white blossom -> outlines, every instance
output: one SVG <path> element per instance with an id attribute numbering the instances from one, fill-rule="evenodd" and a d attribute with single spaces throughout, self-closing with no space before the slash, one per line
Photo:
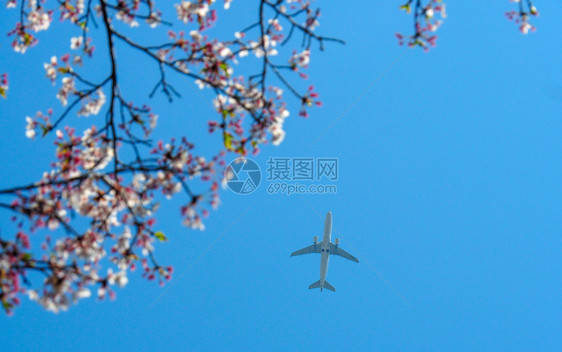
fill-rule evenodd
<path id="1" fill-rule="evenodd" d="M 30 28 L 36 32 L 48 29 L 51 20 L 49 15 L 41 8 L 39 9 L 35 9 L 29 12 L 28 16 L 28 20 Z"/>
<path id="2" fill-rule="evenodd" d="M 73 77 L 69 77 L 67 76 L 62 79 L 63 86 L 60 89 L 56 96 L 60 101 L 63 106 L 67 106 L 68 98 L 70 94 L 76 92 L 74 79 Z"/>
<path id="3" fill-rule="evenodd" d="M 289 63 L 294 67 L 305 67 L 309 64 L 310 60 L 310 51 L 309 49 L 305 49 L 304 51 L 300 53 L 296 53 L 289 59 Z"/>
<path id="4" fill-rule="evenodd" d="M 101 107 L 105 104 L 106 100 L 105 96 L 102 90 L 103 89 L 98 89 L 97 92 L 98 97 L 94 99 L 90 97 L 89 101 L 81 107 L 81 109 L 77 112 L 78 116 L 82 116 L 97 115 L 101 109 Z"/>
<path id="5" fill-rule="evenodd" d="M 37 122 L 32 119 L 30 116 L 26 117 L 27 124 L 26 127 L 26 136 L 31 139 L 35 138 L 36 134 L 35 127 L 37 126 Z"/>
<path id="6" fill-rule="evenodd" d="M 188 23 L 192 15 L 196 15 L 202 17 L 206 16 L 209 10 L 209 7 L 207 3 L 200 3 L 182 0 L 180 4 L 176 4 L 175 6 L 177 14 L 179 20 L 183 21 L 184 23 Z"/>
<path id="7" fill-rule="evenodd" d="M 150 27 L 153 28 L 157 27 L 161 22 L 161 18 L 156 13 L 152 12 L 148 18 L 146 19 L 146 23 L 149 24 Z"/>
<path id="8" fill-rule="evenodd" d="M 50 61 L 49 63 L 44 63 L 44 68 L 46 72 L 46 76 L 54 83 L 56 79 L 57 75 L 57 70 L 56 68 L 57 64 L 57 60 L 56 56 L 53 56 Z"/>
<path id="9" fill-rule="evenodd" d="M 72 37 L 70 40 L 71 43 L 70 48 L 74 50 L 75 49 L 79 49 L 82 45 L 83 41 L 83 37 L 81 36 L 77 36 L 79 37 Z"/>

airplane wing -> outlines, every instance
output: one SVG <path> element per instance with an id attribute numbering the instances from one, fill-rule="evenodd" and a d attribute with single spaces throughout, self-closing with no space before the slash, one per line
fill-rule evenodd
<path id="1" fill-rule="evenodd" d="M 340 246 L 337 246 L 332 243 L 330 243 L 330 254 L 333 255 L 337 255 L 349 260 L 353 261 L 357 263 L 360 261 L 355 257 L 339 247 Z"/>
<path id="2" fill-rule="evenodd" d="M 294 252 L 291 255 L 291 257 L 305 254 L 316 253 L 320 253 L 321 249 L 321 245 L 319 244 L 314 244 Z"/>

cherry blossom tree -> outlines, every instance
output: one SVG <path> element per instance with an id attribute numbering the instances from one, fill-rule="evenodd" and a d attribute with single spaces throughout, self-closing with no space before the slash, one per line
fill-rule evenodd
<path id="1" fill-rule="evenodd" d="M 179 0 L 175 3 L 151 0 L 9 0 L 6 7 L 13 10 L 15 25 L 8 33 L 13 39 L 13 51 L 23 54 L 40 44 L 40 32 L 50 30 L 54 19 L 74 24 L 76 34 L 69 39 L 70 51 L 53 56 L 44 63 L 45 75 L 57 88 L 56 96 L 61 105 L 26 117 L 26 136 L 30 138 L 46 137 L 54 139 L 55 159 L 38 182 L 0 190 L 0 207 L 11 214 L 15 231 L 0 233 L 0 299 L 6 312 L 11 313 L 23 294 L 54 313 L 66 309 L 73 303 L 94 293 L 101 299 L 115 296 L 114 286 L 127 285 L 129 272 L 139 268 L 145 278 L 163 283 L 170 278 L 173 268 L 160 264 L 155 255 L 155 243 L 168 238 L 154 226 L 160 199 L 182 194 L 185 200 L 179 212 L 185 226 L 195 229 L 204 229 L 203 218 L 219 204 L 219 186 L 223 177 L 224 157 L 226 153 L 245 155 L 258 152 L 261 145 L 282 143 L 285 133 L 282 125 L 289 114 L 285 91 L 300 107 L 299 116 L 308 117 L 308 108 L 321 104 L 313 87 L 300 91 L 290 82 L 307 78 L 306 71 L 313 48 L 323 50 L 326 42 L 343 42 L 316 34 L 320 11 L 307 0 L 257 0 L 256 20 L 243 26 L 229 38 L 211 38 L 205 33 L 219 20 L 216 0 Z M 168 75 L 178 75 L 212 94 L 216 118 L 207 122 L 210 132 L 221 136 L 222 143 L 215 156 L 198 155 L 188 136 L 173 136 L 169 141 L 153 140 L 151 134 L 158 122 L 158 113 L 137 97 L 130 97 L 120 83 L 128 78 L 119 72 L 120 55 L 117 45 L 130 47 L 140 56 L 150 59 L 159 77 L 150 96 L 161 92 L 171 101 L 179 95 L 168 79 Z M 141 26 L 164 27 L 170 28 L 158 44 L 142 45 L 135 28 Z M 102 80 L 95 80 L 87 68 L 93 55 L 104 55 L 110 69 Z M 257 60 L 256 71 L 249 75 L 236 72 L 238 60 Z M 73 127 L 72 116 L 91 117 L 93 125 L 82 132 Z M 3 97 L 9 87 L 5 73 L 0 80 L 0 93 Z M 278 52 L 282 45 L 292 45 L 295 51 L 284 57 Z M 96 42 L 91 34 L 102 30 L 104 41 Z M 222 6 L 227 10 L 231 4 L 231 0 L 224 0 Z M 157 5 L 170 7 L 168 12 L 158 10 Z M 98 54 L 99 46 L 106 48 L 106 53 Z"/>

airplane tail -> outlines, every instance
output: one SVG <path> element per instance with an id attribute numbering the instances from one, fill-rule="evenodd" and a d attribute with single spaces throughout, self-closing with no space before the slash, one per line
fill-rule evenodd
<path id="1" fill-rule="evenodd" d="M 335 288 L 330 284 L 326 281 L 324 281 L 324 286 L 325 288 L 334 292 L 335 292 Z"/>
<path id="2" fill-rule="evenodd" d="M 335 292 L 335 288 L 330 284 L 326 281 L 324 281 L 324 285 L 322 286 L 321 287 L 321 282 L 319 279 L 318 281 L 314 283 L 309 286 L 309 289 L 322 288 L 320 289 L 325 288 L 334 292 Z"/>
<path id="3" fill-rule="evenodd" d="M 318 288 L 322 287 L 320 285 L 321 281 L 319 279 L 318 281 L 308 286 L 310 287 L 307 288 L 311 289 Z"/>

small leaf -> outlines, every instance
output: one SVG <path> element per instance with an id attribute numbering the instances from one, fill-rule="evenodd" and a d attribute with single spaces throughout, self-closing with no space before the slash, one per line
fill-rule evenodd
<path id="1" fill-rule="evenodd" d="M 32 41 L 32 36 L 27 33 L 25 33 L 23 37 L 24 39 L 24 44 L 26 45 L 30 45 Z"/>
<path id="2" fill-rule="evenodd" d="M 404 10 L 409 14 L 411 12 L 411 8 L 409 3 L 408 3 L 406 4 L 405 4 L 399 7 L 400 10 Z"/>
<path id="3" fill-rule="evenodd" d="M 228 65 L 224 62 L 219 65 L 221 69 L 225 72 L 226 76 L 229 77 L 228 69 Z"/>
<path id="4" fill-rule="evenodd" d="M 225 147 L 230 150 L 232 150 L 232 138 L 233 138 L 231 134 L 227 132 L 225 132 L 224 134 L 223 132 L 224 143 Z"/>
<path id="5" fill-rule="evenodd" d="M 3 299 L 2 304 L 5 310 L 10 310 L 13 306 L 12 304 L 5 300 L 4 301 Z"/>
<path id="6" fill-rule="evenodd" d="M 52 126 L 48 125 L 40 125 L 40 127 L 42 131 L 42 135 L 43 137 L 45 136 L 52 130 Z"/>
<path id="7" fill-rule="evenodd" d="M 167 237 L 165 236 L 163 232 L 158 231 L 158 232 L 155 233 L 155 237 L 159 240 L 163 242 L 166 241 L 168 241 Z"/>

